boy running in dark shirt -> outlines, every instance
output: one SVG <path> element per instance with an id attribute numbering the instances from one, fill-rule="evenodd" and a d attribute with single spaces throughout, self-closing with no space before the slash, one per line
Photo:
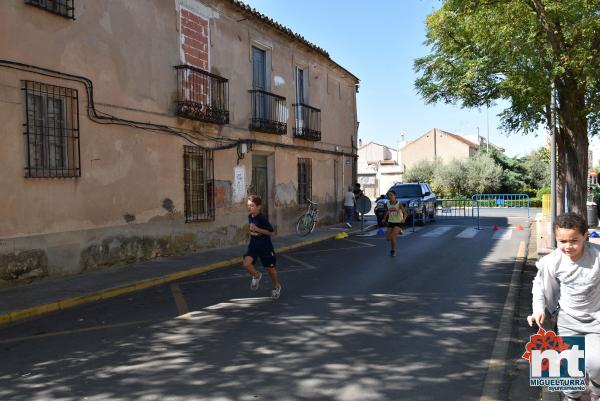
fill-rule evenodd
<path id="1" fill-rule="evenodd" d="M 277 300 L 280 296 L 282 285 L 279 283 L 277 273 L 275 268 L 276 260 L 275 254 L 271 239 L 273 232 L 273 228 L 265 216 L 260 213 L 262 202 L 261 196 L 253 195 L 248 198 L 247 205 L 249 213 L 248 217 L 250 232 L 250 240 L 247 251 L 243 258 L 243 266 L 252 276 L 251 289 L 256 291 L 259 287 L 259 283 L 262 277 L 261 273 L 257 271 L 254 265 L 257 259 L 260 258 L 262 264 L 266 269 L 271 279 L 272 285 L 272 298 Z"/>

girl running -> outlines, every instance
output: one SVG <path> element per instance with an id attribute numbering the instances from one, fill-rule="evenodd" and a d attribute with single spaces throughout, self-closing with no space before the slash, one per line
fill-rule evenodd
<path id="1" fill-rule="evenodd" d="M 382 220 L 387 221 L 388 230 L 386 237 L 389 242 L 391 247 L 390 254 L 392 257 L 396 256 L 396 238 L 398 234 L 402 234 L 402 230 L 401 226 L 407 217 L 407 213 L 402 204 L 397 200 L 395 191 L 389 191 L 387 195 L 388 197 L 387 209 Z"/>

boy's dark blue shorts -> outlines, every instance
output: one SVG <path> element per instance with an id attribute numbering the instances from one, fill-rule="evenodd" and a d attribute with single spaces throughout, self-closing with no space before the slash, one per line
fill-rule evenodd
<path id="1" fill-rule="evenodd" d="M 256 263 L 256 261 L 259 257 L 263 266 L 267 268 L 274 267 L 276 266 L 276 256 L 274 251 L 261 251 L 253 249 L 248 248 L 247 252 L 244 254 L 244 258 L 249 255 L 253 259 L 253 263 Z"/>

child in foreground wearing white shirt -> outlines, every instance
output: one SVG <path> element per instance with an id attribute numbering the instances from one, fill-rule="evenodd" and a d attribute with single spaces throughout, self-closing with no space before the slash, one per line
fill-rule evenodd
<path id="1" fill-rule="evenodd" d="M 557 322 L 559 336 L 585 335 L 586 374 L 589 381 L 589 392 L 565 392 L 565 401 L 586 400 L 600 401 L 600 246 L 587 242 L 588 237 L 587 224 L 583 217 L 575 213 L 566 213 L 557 217 L 554 227 L 557 248 L 537 262 L 538 271 L 533 283 L 532 314 L 526 318 L 531 327 L 534 323 L 541 327 L 546 318 L 546 310 L 552 313 L 559 308 Z"/>

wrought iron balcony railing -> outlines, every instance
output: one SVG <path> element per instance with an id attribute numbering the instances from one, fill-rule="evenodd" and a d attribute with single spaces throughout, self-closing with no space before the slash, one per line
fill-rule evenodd
<path id="1" fill-rule="evenodd" d="M 53 13 L 70 19 L 74 19 L 74 9 L 73 0 L 25 0 L 25 4 L 28 4 L 48 11 Z"/>
<path id="2" fill-rule="evenodd" d="M 321 110 L 301 103 L 293 105 L 295 113 L 295 118 L 294 137 L 300 138 L 308 140 L 319 141 L 321 140 Z"/>
<path id="3" fill-rule="evenodd" d="M 178 94 L 176 104 L 176 113 L 180 116 L 191 119 L 211 122 L 219 124 L 229 124 L 228 95 L 228 80 L 219 76 L 189 65 L 180 65 L 174 67 L 177 71 L 177 76 Z"/>
<path id="4" fill-rule="evenodd" d="M 252 114 L 249 129 L 257 131 L 285 135 L 287 132 L 287 127 L 288 111 L 285 98 L 262 90 L 257 89 L 249 91 L 251 95 Z"/>

